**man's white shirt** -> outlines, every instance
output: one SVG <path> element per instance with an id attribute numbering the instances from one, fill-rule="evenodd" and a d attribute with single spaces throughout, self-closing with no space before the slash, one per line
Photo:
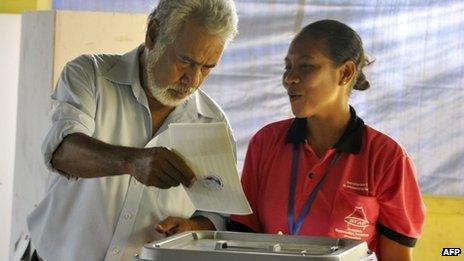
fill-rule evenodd
<path id="1" fill-rule="evenodd" d="M 152 136 L 151 116 L 146 96 L 140 84 L 138 56 L 144 47 L 140 47 L 123 55 L 83 55 L 68 63 L 63 70 L 52 96 L 54 104 L 51 128 L 42 146 L 45 163 L 51 171 L 47 194 L 41 203 L 28 217 L 27 223 L 33 244 L 42 258 L 47 261 L 60 260 L 130 260 L 137 251 L 146 243 L 165 237 L 155 231 L 154 226 L 169 216 L 179 216 L 187 218 L 194 214 L 208 217 L 214 224 L 218 230 L 225 230 L 225 218 L 215 213 L 195 212 L 187 201 L 183 200 L 183 190 L 175 188 L 168 191 L 144 186 L 129 175 L 87 179 L 75 178 L 53 169 L 50 162 L 53 153 L 67 135 L 79 132 L 113 145 L 143 148 L 149 142 L 156 146 L 169 146 L 169 137 L 167 130 L 169 123 L 197 123 L 224 122 L 228 124 L 232 144 L 236 146 L 230 126 L 223 112 L 215 102 L 199 89 L 183 103 L 175 108 L 154 136 Z"/>

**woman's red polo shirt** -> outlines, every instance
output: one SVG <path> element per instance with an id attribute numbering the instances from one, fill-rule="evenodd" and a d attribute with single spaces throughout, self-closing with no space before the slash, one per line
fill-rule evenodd
<path id="1" fill-rule="evenodd" d="M 351 107 L 351 120 L 345 132 L 335 146 L 319 159 L 309 145 L 305 142 L 306 128 L 306 119 L 289 119 L 269 124 L 256 133 L 250 141 L 242 174 L 242 185 L 253 210 L 253 214 L 245 216 L 232 215 L 231 220 L 243 224 L 256 232 L 267 233 L 288 232 L 287 213 L 293 143 L 301 141 L 295 197 L 295 207 L 294 218 L 298 215 L 309 194 L 322 176 L 336 151 L 342 154 L 328 172 L 327 177 L 302 225 L 299 235 L 326 236 L 359 239 L 367 242 L 371 250 L 376 251 L 380 233 L 401 244 L 412 247 L 422 232 L 424 221 L 425 209 L 417 182 L 413 162 L 402 147 L 391 138 L 367 125 L 357 115 Z"/>

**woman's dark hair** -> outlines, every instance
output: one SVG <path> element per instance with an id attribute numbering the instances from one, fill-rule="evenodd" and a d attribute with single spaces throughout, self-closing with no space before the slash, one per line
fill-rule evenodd
<path id="1" fill-rule="evenodd" d="M 323 53 L 328 57 L 338 66 L 349 60 L 353 61 L 356 66 L 357 72 L 354 84 L 352 84 L 352 88 L 358 90 L 364 90 L 369 89 L 370 85 L 362 71 L 363 67 L 370 64 L 367 58 L 365 57 L 360 36 L 351 28 L 345 24 L 335 20 L 321 20 L 310 24 L 303 28 L 294 40 L 309 37 L 317 41 L 323 48 Z"/>

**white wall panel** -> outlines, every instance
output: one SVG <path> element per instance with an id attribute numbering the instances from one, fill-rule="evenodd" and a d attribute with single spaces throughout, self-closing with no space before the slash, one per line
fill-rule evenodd
<path id="1" fill-rule="evenodd" d="M 53 63 L 52 58 L 54 12 L 30 12 L 22 15 L 21 36 L 21 45 L 19 79 L 17 122 L 14 183 L 13 211 L 10 250 L 12 250 L 15 243 L 21 234 L 27 234 L 25 217 L 36 205 L 42 197 L 47 180 L 47 176 L 45 172 L 45 167 L 40 157 L 40 145 L 48 125 L 47 118 L 49 109 L 48 94 L 52 81 L 51 72 Z"/>
<path id="2" fill-rule="evenodd" d="M 0 134 L 0 260 L 9 260 L 9 241 L 11 226 L 13 187 L 14 160 L 15 150 L 16 116 L 17 106 L 18 79 L 19 69 L 20 39 L 21 19 L 21 15 L 12 15 L 0 14 L 0 34 L 2 37 L 0 43 L 0 80 L 1 78 L 0 93 L 1 100 L 0 107 L 0 117 L 1 121 Z"/>

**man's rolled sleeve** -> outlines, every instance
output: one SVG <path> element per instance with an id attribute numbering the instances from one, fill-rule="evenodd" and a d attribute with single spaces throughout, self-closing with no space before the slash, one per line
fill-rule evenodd
<path id="1" fill-rule="evenodd" d="M 94 81 L 95 77 L 92 63 L 89 57 L 85 56 L 80 56 L 66 65 L 61 74 L 57 84 L 56 88 L 52 94 L 52 99 L 54 106 L 52 117 L 52 125 L 42 145 L 42 152 L 46 166 L 50 171 L 58 173 L 67 177 L 72 177 L 68 174 L 55 170 L 51 163 L 53 154 L 66 136 L 73 133 L 82 133 L 92 137 L 95 127 L 94 117 L 96 108 Z"/>

